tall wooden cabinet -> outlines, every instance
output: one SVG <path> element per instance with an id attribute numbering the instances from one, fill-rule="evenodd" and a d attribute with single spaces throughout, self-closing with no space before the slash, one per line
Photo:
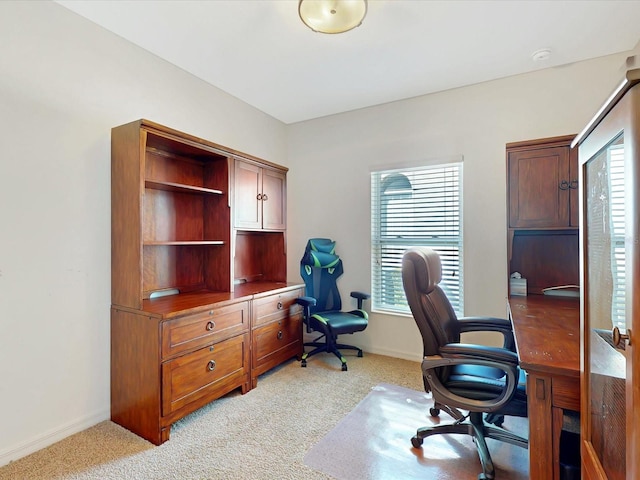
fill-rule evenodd
<path id="1" fill-rule="evenodd" d="M 171 424 L 209 402 L 238 388 L 243 394 L 256 385 L 258 376 L 274 366 L 302 353 L 302 332 L 300 310 L 292 301 L 302 294 L 302 285 L 286 283 L 285 198 L 286 169 L 199 138 L 141 119 L 112 129 L 112 285 L 111 332 L 111 420 L 158 445 L 169 438 Z M 276 193 L 269 195 L 278 206 L 277 229 L 241 230 L 233 221 L 236 201 L 244 202 L 242 194 L 246 189 L 243 176 L 234 176 L 236 165 L 245 163 L 266 171 L 278 179 Z"/>
<path id="2" fill-rule="evenodd" d="M 581 309 L 581 390 L 582 394 L 581 431 L 582 478 L 588 480 L 634 480 L 640 477 L 640 352 L 639 346 L 640 316 L 640 69 L 628 70 L 624 80 L 576 140 L 579 147 L 581 190 L 581 270 L 583 283 Z"/>
<path id="3" fill-rule="evenodd" d="M 508 274 L 519 272 L 527 281 L 528 294 L 541 294 L 544 288 L 566 285 L 577 285 L 579 281 L 578 242 L 578 187 L 577 150 L 570 147 L 575 135 L 563 136 L 510 143 L 506 145 L 507 168 L 507 180 Z"/>

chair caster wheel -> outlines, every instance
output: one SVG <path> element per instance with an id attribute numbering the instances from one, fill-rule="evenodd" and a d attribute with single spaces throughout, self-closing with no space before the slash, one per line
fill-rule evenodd
<path id="1" fill-rule="evenodd" d="M 348 370 L 346 362 L 345 364 L 342 364 L 342 371 L 346 371 Z"/>
<path id="2" fill-rule="evenodd" d="M 490 476 L 484 473 L 480 473 L 478 476 L 478 480 L 492 480 L 494 479 L 494 475 L 492 475 Z"/>
<path id="3" fill-rule="evenodd" d="M 415 436 L 411 438 L 411 440 L 412 446 L 415 448 L 419 448 L 421 447 L 423 443 L 423 439 L 416 436 Z"/>
<path id="4" fill-rule="evenodd" d="M 307 364 L 306 360 L 302 360 L 301 363 L 301 367 L 303 367 L 303 368 L 307 366 Z"/>
<path id="5" fill-rule="evenodd" d="M 440 409 L 432 407 L 429 411 L 431 416 L 438 417 L 440 412 Z"/>
<path id="6" fill-rule="evenodd" d="M 357 357 L 358 357 L 362 358 L 363 356 L 363 352 L 361 349 L 359 352 L 358 350 Z"/>

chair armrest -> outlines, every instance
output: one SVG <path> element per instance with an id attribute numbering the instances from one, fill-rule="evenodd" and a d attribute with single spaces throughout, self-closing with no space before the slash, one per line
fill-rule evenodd
<path id="1" fill-rule="evenodd" d="M 296 298 L 295 303 L 296 303 L 306 308 L 308 308 L 311 306 L 315 306 L 317 302 L 315 298 L 306 296 L 304 297 L 300 297 Z"/>
<path id="2" fill-rule="evenodd" d="M 470 359 L 479 359 L 502 363 L 517 366 L 519 362 L 517 354 L 507 349 L 482 345 L 453 343 L 445 345 L 438 350 L 443 358 L 458 358 L 467 361 Z"/>
<path id="3" fill-rule="evenodd" d="M 515 353 L 515 343 L 511 321 L 507 319 L 485 316 L 459 317 L 460 332 L 462 333 L 466 332 L 489 331 L 497 332 L 503 334 L 503 347 Z"/>
<path id="4" fill-rule="evenodd" d="M 450 344 L 440 348 L 443 355 L 434 355 L 424 357 L 422 364 L 423 375 L 428 383 L 436 401 L 454 407 L 471 411 L 494 412 L 499 410 L 511 400 L 518 386 L 519 377 L 518 360 L 515 353 L 500 348 L 466 344 Z M 452 367 L 457 365 L 477 365 L 501 369 L 505 374 L 505 387 L 500 395 L 494 398 L 486 400 L 479 400 L 465 397 L 454 393 L 447 389 L 441 382 L 436 369 L 443 367 Z"/>
<path id="5" fill-rule="evenodd" d="M 305 297 L 300 297 L 296 298 L 295 302 L 303 307 L 303 320 L 307 327 L 306 329 L 307 333 L 311 333 L 312 330 L 310 324 L 309 319 L 311 315 L 310 312 L 310 307 L 315 306 L 317 302 L 314 297 L 303 296 Z"/>
<path id="6" fill-rule="evenodd" d="M 362 309 L 363 301 L 370 298 L 370 294 L 369 294 L 362 292 L 356 291 L 352 291 L 350 295 L 352 297 L 356 299 L 357 299 L 357 307 L 358 309 Z"/>

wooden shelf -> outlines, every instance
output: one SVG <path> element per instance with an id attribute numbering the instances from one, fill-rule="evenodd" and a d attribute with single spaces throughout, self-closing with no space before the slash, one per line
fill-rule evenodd
<path id="1" fill-rule="evenodd" d="M 203 194 L 208 194 L 221 195 L 224 193 L 220 190 L 212 189 L 190 185 L 171 182 L 152 180 L 145 180 L 145 188 L 169 191 Z"/>

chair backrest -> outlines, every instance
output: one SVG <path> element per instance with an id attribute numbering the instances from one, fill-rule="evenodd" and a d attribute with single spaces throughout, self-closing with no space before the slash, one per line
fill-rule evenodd
<path id="1" fill-rule="evenodd" d="M 434 250 L 423 247 L 410 248 L 404 255 L 402 263 L 402 276 L 405 293 L 413 316 L 422 336 L 425 356 L 438 354 L 440 346 L 450 343 L 460 343 L 460 326 L 454 310 L 444 292 L 439 285 L 442 278 L 442 269 L 440 257 Z"/>
<path id="2" fill-rule="evenodd" d="M 313 238 L 308 241 L 305 251 L 300 263 L 300 273 L 305 285 L 306 295 L 316 298 L 316 305 L 310 308 L 311 313 L 331 311 L 340 311 L 342 307 L 341 300 L 337 285 L 337 280 L 343 273 L 342 261 L 335 253 L 335 242 L 329 239 L 319 238 Z"/>

